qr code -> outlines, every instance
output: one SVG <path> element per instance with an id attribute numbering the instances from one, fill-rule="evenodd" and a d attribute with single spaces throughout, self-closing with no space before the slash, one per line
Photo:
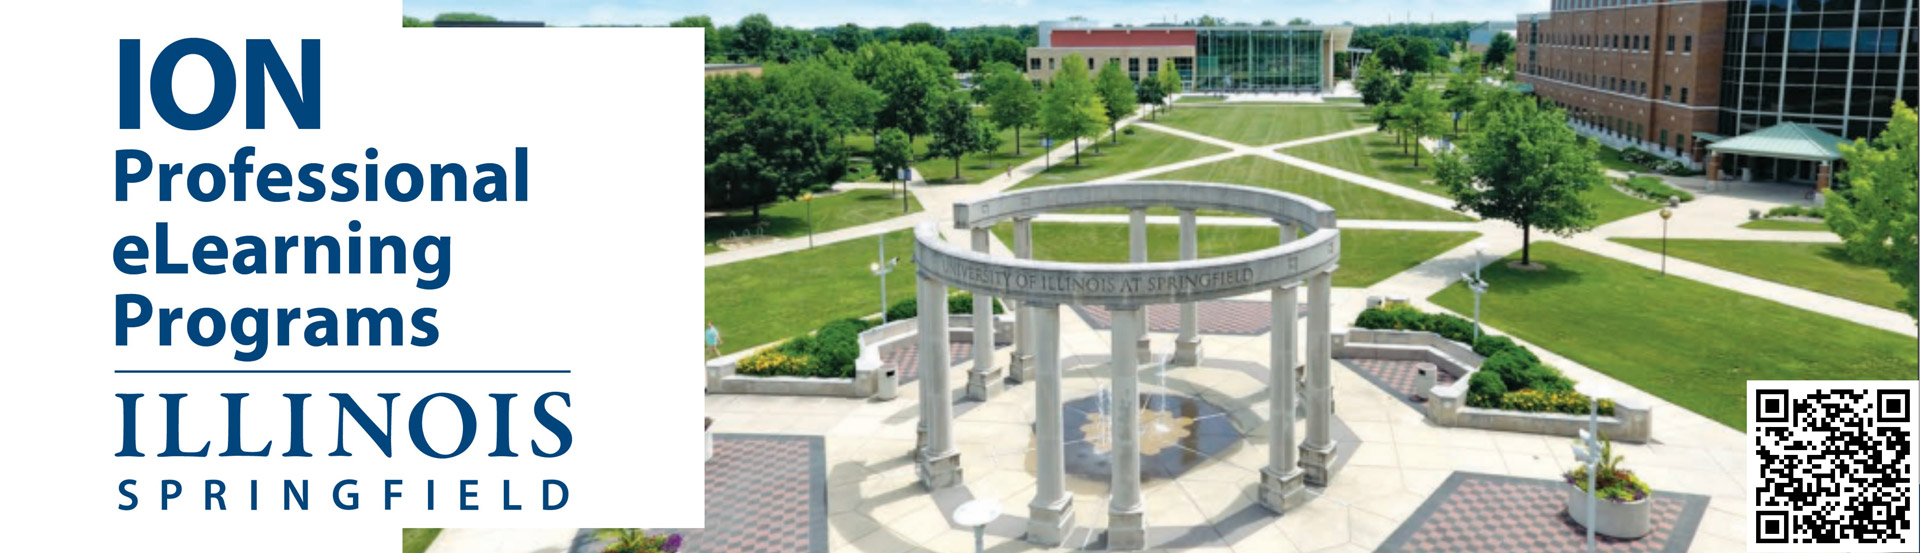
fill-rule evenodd
<path id="1" fill-rule="evenodd" d="M 1748 381 L 1747 436 L 1750 446 L 1747 468 L 1750 551 L 1805 552 L 1854 551 L 1862 547 L 1897 547 L 1898 552 L 1920 549 L 1915 520 L 1920 500 L 1920 482 L 1916 481 L 1915 381 Z"/>

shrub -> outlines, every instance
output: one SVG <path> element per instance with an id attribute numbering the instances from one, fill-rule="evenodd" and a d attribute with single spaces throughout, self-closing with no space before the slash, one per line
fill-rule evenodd
<path id="1" fill-rule="evenodd" d="M 1670 197 L 1677 197 L 1683 202 L 1692 202 L 1694 198 L 1691 193 L 1668 185 L 1660 178 L 1648 176 L 1639 176 L 1623 181 L 1614 181 L 1628 190 L 1647 199 L 1664 203 Z"/>
<path id="2" fill-rule="evenodd" d="M 1500 376 L 1507 390 L 1520 390 L 1530 388 L 1536 377 L 1534 369 L 1538 366 L 1537 361 L 1528 358 L 1518 350 L 1503 350 L 1487 358 L 1480 368 L 1480 372 L 1491 373 Z"/>
<path id="3" fill-rule="evenodd" d="M 1473 374 L 1469 381 L 1469 387 L 1466 400 L 1468 406 L 1484 408 L 1500 408 L 1502 404 L 1502 398 L 1508 394 L 1507 388 L 1499 375 L 1484 370 Z"/>
<path id="4" fill-rule="evenodd" d="M 908 298 L 893 304 L 886 309 L 886 319 L 890 321 L 895 321 L 913 318 L 917 316 L 917 298 Z"/>
<path id="5" fill-rule="evenodd" d="M 917 298 L 908 298 L 895 303 L 888 307 L 886 314 L 889 321 L 894 321 L 912 318 L 917 316 Z M 965 292 L 949 295 L 948 308 L 948 314 L 971 314 L 973 307 L 972 294 Z M 1005 307 L 996 297 L 994 304 L 994 314 L 1004 313 Z"/>
<path id="6" fill-rule="evenodd" d="M 1802 217 L 1824 219 L 1827 213 L 1825 207 L 1806 207 L 1800 206 L 1788 205 L 1773 208 L 1767 212 L 1767 217 Z"/>
<path id="7" fill-rule="evenodd" d="M 1438 334 L 1447 339 L 1463 343 L 1471 343 L 1474 339 L 1475 326 L 1472 321 L 1456 316 L 1448 314 L 1431 314 L 1428 318 L 1425 325 L 1427 330 Z"/>
<path id="8" fill-rule="evenodd" d="M 1490 358 L 1501 352 L 1512 350 L 1518 351 L 1530 360 L 1535 362 L 1539 360 L 1527 349 L 1513 342 L 1510 338 L 1503 336 L 1483 335 L 1473 345 L 1472 349 L 1477 354 L 1483 357 Z"/>
<path id="9" fill-rule="evenodd" d="M 1656 161 L 1656 157 L 1650 153 L 1635 147 L 1628 147 L 1621 150 L 1620 157 L 1622 160 L 1639 165 L 1646 166 Z"/>
<path id="10" fill-rule="evenodd" d="M 1356 320 L 1355 326 L 1363 328 L 1381 330 L 1395 330 L 1428 331 L 1430 316 L 1406 305 L 1387 308 L 1367 308 Z"/>
<path id="11" fill-rule="evenodd" d="M 738 373 L 756 376 L 800 375 L 810 371 L 812 366 L 812 360 L 804 356 L 795 356 L 784 352 L 777 348 L 772 348 L 755 354 L 740 361 L 736 369 Z"/>
<path id="12" fill-rule="evenodd" d="M 1506 393 L 1498 399 L 1498 408 L 1506 410 L 1525 412 L 1546 412 L 1576 415 L 1588 415 L 1591 408 L 1588 397 L 1571 391 L 1552 392 L 1537 390 L 1519 390 Z M 1599 407 L 1601 415 L 1612 416 L 1614 407 L 1611 400 L 1602 400 Z"/>
<path id="13" fill-rule="evenodd" d="M 808 376 L 835 378 L 849 378 L 853 376 L 856 361 L 860 352 L 858 338 L 860 333 L 871 326 L 861 319 L 842 319 L 823 326 L 814 336 L 814 350 L 811 355 L 815 362 L 813 369 Z"/>

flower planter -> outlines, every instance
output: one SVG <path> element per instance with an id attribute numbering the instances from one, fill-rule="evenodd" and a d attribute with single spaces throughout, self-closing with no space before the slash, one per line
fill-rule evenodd
<path id="1" fill-rule="evenodd" d="M 1653 497 L 1651 491 L 1647 496 L 1633 501 L 1621 502 L 1605 499 L 1595 500 L 1596 521 L 1590 523 L 1597 534 L 1616 538 L 1631 539 L 1643 537 L 1651 531 L 1651 504 Z M 1565 507 L 1574 522 L 1584 527 L 1593 519 L 1587 511 L 1589 494 L 1570 483 L 1563 485 L 1566 492 Z"/>

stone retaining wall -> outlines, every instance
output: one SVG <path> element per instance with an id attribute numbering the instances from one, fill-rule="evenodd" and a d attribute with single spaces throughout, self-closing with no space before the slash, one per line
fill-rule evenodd
<path id="1" fill-rule="evenodd" d="M 778 346 L 781 342 L 773 342 L 707 361 L 705 368 L 707 393 L 851 397 L 856 398 L 873 396 L 878 390 L 884 358 L 917 337 L 917 319 L 909 318 L 877 326 L 860 333 L 861 354 L 856 360 L 854 377 L 846 379 L 784 376 L 752 376 L 736 374 L 739 361 L 766 349 Z M 973 318 L 971 314 L 955 314 L 949 316 L 949 341 L 971 341 Z M 996 315 L 995 330 L 997 336 L 1011 336 L 1013 324 L 1011 314 Z"/>
<path id="2" fill-rule="evenodd" d="M 1427 418 L 1440 426 L 1469 428 L 1575 437 L 1590 424 L 1588 416 L 1557 413 L 1534 413 L 1467 407 L 1465 400 L 1471 376 L 1485 360 L 1466 345 L 1429 332 L 1386 330 L 1351 329 L 1332 337 L 1334 356 L 1419 361 L 1430 363 L 1456 377 L 1456 381 L 1447 386 L 1436 386 L 1432 375 L 1427 376 L 1416 387 L 1426 391 Z M 1615 416 L 1599 417 L 1599 430 L 1603 436 L 1625 443 L 1645 443 L 1651 438 L 1651 415 L 1648 406 L 1632 400 L 1615 399 Z"/>

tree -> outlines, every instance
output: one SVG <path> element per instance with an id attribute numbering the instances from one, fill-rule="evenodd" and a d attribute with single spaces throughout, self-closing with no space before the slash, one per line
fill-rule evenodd
<path id="1" fill-rule="evenodd" d="M 950 88 L 949 67 L 931 67 L 926 60 L 927 56 L 915 48 L 896 43 L 871 44 L 872 76 L 870 83 L 885 96 L 875 117 L 876 128 L 897 128 L 906 133 L 910 138 L 925 134 L 928 129 L 930 115 L 935 105 L 935 100 Z M 940 59 L 944 60 L 945 53 L 939 53 Z"/>
<path id="2" fill-rule="evenodd" d="M 1287 22 L 1287 25 L 1292 26 L 1308 26 L 1313 25 L 1313 22 L 1309 19 L 1298 17 L 1294 17 Z"/>
<path id="3" fill-rule="evenodd" d="M 803 88 L 834 133 L 844 141 L 846 135 L 857 129 L 872 128 L 875 115 L 883 100 L 882 94 L 854 78 L 850 68 L 837 67 L 831 57 L 806 60 L 789 65 L 769 67 L 768 72 L 778 74 L 776 78 L 789 79 L 791 85 Z"/>
<path id="4" fill-rule="evenodd" d="M 817 186 L 832 183 L 845 173 L 846 156 L 835 142 L 831 125 L 825 120 L 805 87 L 793 85 L 793 81 L 776 72 L 763 78 L 744 74 L 710 78 L 706 83 L 707 155 L 706 177 L 709 203 L 752 206 L 757 221 L 760 205 L 784 198 L 790 199 Z"/>
<path id="5" fill-rule="evenodd" d="M 768 54 L 773 45 L 777 29 L 765 14 L 755 13 L 744 17 L 734 27 L 734 43 L 729 45 L 742 61 L 759 61 L 768 59 Z"/>
<path id="6" fill-rule="evenodd" d="M 1112 139 L 1116 144 L 1120 141 L 1116 124 L 1137 109 L 1137 95 L 1132 81 L 1121 68 L 1118 62 L 1111 61 L 1102 67 L 1096 77 L 1096 90 L 1104 106 L 1104 111 Z"/>
<path id="7" fill-rule="evenodd" d="M 1401 69 L 1410 72 L 1426 72 L 1434 69 L 1432 62 L 1436 54 L 1436 49 L 1433 41 L 1429 39 L 1416 37 L 1408 37 L 1405 41 L 1401 62 Z"/>
<path id="8" fill-rule="evenodd" d="M 916 22 L 905 25 L 901 28 L 896 36 L 897 41 L 912 44 L 925 44 L 938 46 L 944 43 L 947 31 L 924 22 Z"/>
<path id="9" fill-rule="evenodd" d="M 1447 108 L 1454 113 L 1454 129 L 1457 133 L 1459 129 L 1459 121 L 1474 110 L 1483 95 L 1480 90 L 1484 86 L 1480 83 L 1481 75 L 1477 65 L 1470 65 L 1450 75 L 1443 98 L 1447 101 Z"/>
<path id="10" fill-rule="evenodd" d="M 1457 149 L 1442 153 L 1435 162 L 1437 180 L 1457 199 L 1455 209 L 1473 212 L 1482 217 L 1509 221 L 1523 229 L 1522 265 L 1530 265 L 1530 230 L 1537 228 L 1563 237 L 1590 229 L 1595 219 L 1594 207 L 1583 196 L 1588 189 L 1604 185 L 1595 142 L 1581 140 L 1567 124 L 1565 114 L 1556 108 L 1544 108 L 1515 93 L 1489 99 L 1487 123 Z"/>
<path id="11" fill-rule="evenodd" d="M 996 62 L 986 67 L 987 76 L 981 87 L 985 92 L 989 118 L 999 128 L 1009 128 L 1015 131 L 1014 141 L 1015 155 L 1020 155 L 1020 129 L 1037 123 L 1041 100 L 1038 92 L 1027 78 L 1012 65 Z"/>
<path id="12" fill-rule="evenodd" d="M 836 49 L 852 53 L 873 40 L 871 32 L 854 23 L 846 23 L 829 31 L 829 40 Z"/>
<path id="13" fill-rule="evenodd" d="M 1404 99 L 1396 108 L 1395 118 L 1413 143 L 1414 167 L 1419 168 L 1420 152 L 1424 148 L 1418 144 L 1419 139 L 1436 134 L 1446 123 L 1444 117 L 1446 105 L 1438 93 L 1428 86 L 1421 85 L 1415 87 L 1407 93 Z"/>
<path id="14" fill-rule="evenodd" d="M 469 12 L 451 12 L 447 13 L 441 13 L 434 18 L 434 22 L 452 22 L 483 23 L 498 22 L 497 18 L 489 15 Z"/>
<path id="15" fill-rule="evenodd" d="M 935 157 L 944 157 L 953 159 L 955 182 L 960 178 L 961 159 L 964 155 L 982 150 L 983 122 L 973 117 L 973 106 L 960 94 L 947 94 L 938 104 L 933 114 L 932 127 L 932 138 L 928 148 L 929 154 Z"/>
<path id="16" fill-rule="evenodd" d="M 1405 70 L 1404 60 L 1405 54 L 1401 40 L 1391 40 L 1383 43 L 1375 48 L 1373 53 L 1367 57 L 1377 58 L 1385 69 L 1392 70 Z"/>
<path id="17" fill-rule="evenodd" d="M 1075 148 L 1075 165 L 1080 165 L 1079 138 L 1092 136 L 1107 124 L 1105 108 L 1088 75 L 1084 59 L 1077 53 L 1066 56 L 1062 61 L 1063 67 L 1056 73 L 1043 99 L 1040 115 L 1041 125 L 1050 138 L 1073 140 Z"/>
<path id="18" fill-rule="evenodd" d="M 894 180 L 901 170 L 910 170 L 912 161 L 912 150 L 910 140 L 904 132 L 891 128 L 880 132 L 876 141 L 871 161 L 875 172 L 882 180 Z"/>
<path id="19" fill-rule="evenodd" d="M 688 28 L 703 28 L 705 37 L 704 57 L 710 60 L 724 55 L 724 49 L 719 40 L 719 36 L 710 17 L 703 15 L 696 15 L 682 18 L 669 23 L 669 27 Z"/>
<path id="20" fill-rule="evenodd" d="M 1158 114 L 1159 107 L 1166 97 L 1163 80 L 1157 76 L 1142 79 L 1137 86 L 1137 101 L 1152 106 L 1149 113 Z"/>
<path id="21" fill-rule="evenodd" d="M 1483 59 L 1483 63 L 1488 66 L 1497 67 L 1503 66 L 1506 62 L 1515 52 L 1515 43 L 1512 36 L 1504 32 L 1496 32 L 1492 38 Z"/>
<path id="22" fill-rule="evenodd" d="M 1176 70 L 1167 69 L 1160 72 L 1154 77 L 1161 80 L 1162 103 L 1166 110 L 1171 110 L 1173 101 L 1176 95 L 1184 92 L 1184 83 Z"/>
<path id="23" fill-rule="evenodd" d="M 1358 76 L 1359 80 L 1358 87 L 1361 94 L 1363 104 L 1370 106 L 1381 104 L 1387 97 L 1391 89 L 1396 83 L 1379 55 L 1368 55 L 1361 63 Z"/>
<path id="24" fill-rule="evenodd" d="M 403 16 L 403 21 L 402 28 L 409 28 L 430 27 L 434 26 L 430 22 L 424 21 L 414 17 L 408 16 Z"/>
<path id="25" fill-rule="evenodd" d="M 1915 167 L 1920 164 L 1920 155 L 1916 155 L 1916 128 L 1920 126 L 1915 110 L 1897 99 L 1887 128 L 1871 141 L 1860 139 L 1840 147 L 1846 166 L 1842 176 L 1850 186 L 1846 190 L 1832 189 L 1825 193 L 1829 203 L 1828 226 L 1843 238 L 1845 251 L 1854 261 L 1882 268 L 1888 272 L 1890 279 L 1906 291 L 1898 306 L 1912 317 L 1920 313 L 1920 242 L 1916 235 L 1920 228 L 1916 221 L 1916 188 L 1920 183 Z"/>

